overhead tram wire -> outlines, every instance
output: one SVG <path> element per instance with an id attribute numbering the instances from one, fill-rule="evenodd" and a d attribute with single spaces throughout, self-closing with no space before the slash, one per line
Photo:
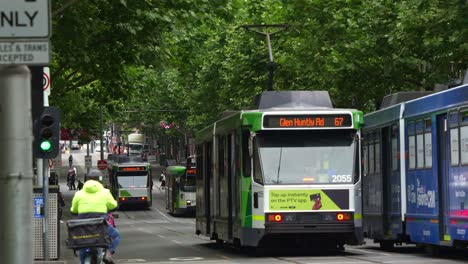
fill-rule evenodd
<path id="1" fill-rule="evenodd" d="M 269 52 L 269 61 L 268 66 L 269 72 L 269 76 L 268 91 L 273 91 L 273 82 L 274 70 L 276 66 L 276 65 L 273 59 L 273 55 L 272 50 L 270 36 L 285 30 L 290 26 L 287 24 L 253 24 L 251 25 L 246 25 L 240 26 L 247 30 L 261 35 L 266 36 L 268 52 Z M 270 28 L 276 28 L 277 30 L 272 32 L 268 32 L 269 27 Z M 265 29 L 265 31 L 261 30 L 259 29 Z"/>

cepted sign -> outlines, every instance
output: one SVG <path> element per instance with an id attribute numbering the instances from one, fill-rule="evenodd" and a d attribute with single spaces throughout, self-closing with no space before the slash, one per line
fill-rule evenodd
<path id="1" fill-rule="evenodd" d="M 313 115 L 265 115 L 263 120 L 263 124 L 264 128 L 316 128 L 339 127 L 351 127 L 352 123 L 351 114 L 315 114 Z"/>
<path id="2" fill-rule="evenodd" d="M 50 60 L 50 44 L 48 40 L 43 41 L 39 41 L 17 42 L 0 42 L 0 65 L 43 65 L 49 64 Z"/>

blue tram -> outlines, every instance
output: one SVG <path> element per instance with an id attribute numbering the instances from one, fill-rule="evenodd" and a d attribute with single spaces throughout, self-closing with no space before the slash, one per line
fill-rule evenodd
<path id="1" fill-rule="evenodd" d="M 468 84 L 447 90 L 431 94 L 399 93 L 402 100 L 375 112 L 367 114 L 364 119 L 362 152 L 363 160 L 363 180 L 362 184 L 363 200 L 363 224 L 365 235 L 380 243 L 382 248 L 390 248 L 403 242 L 434 246 L 445 246 L 468 247 Z"/>

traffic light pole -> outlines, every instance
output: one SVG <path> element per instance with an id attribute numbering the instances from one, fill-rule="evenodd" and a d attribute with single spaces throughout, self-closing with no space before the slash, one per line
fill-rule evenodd
<path id="1" fill-rule="evenodd" d="M 42 159 L 43 163 L 43 218 L 43 246 L 44 260 L 47 261 L 49 260 L 49 229 L 48 231 L 49 223 L 49 216 L 50 218 L 49 211 L 49 180 L 48 182 L 49 168 L 48 159 Z"/>
<path id="2" fill-rule="evenodd" d="M 0 228 L 0 254 L 2 263 L 33 263 L 33 258 L 33 211 L 32 207 L 33 197 L 32 141 L 31 116 L 31 73 L 27 66 L 12 66 L 0 65 L 0 145 L 3 149 L 0 153 L 0 207 L 3 213 Z"/>

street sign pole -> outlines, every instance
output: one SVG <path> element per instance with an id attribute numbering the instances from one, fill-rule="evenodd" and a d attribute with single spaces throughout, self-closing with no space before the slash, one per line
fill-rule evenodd
<path id="1" fill-rule="evenodd" d="M 31 96 L 30 69 L 26 66 L 6 66 L 0 65 L 0 113 L 0 145 L 3 149 L 0 153 L 0 207 L 3 211 L 0 227 L 0 254 L 2 263 L 32 263 L 33 259 L 33 212 L 32 206 L 33 198 L 32 141 Z"/>
<path id="2" fill-rule="evenodd" d="M 32 254 L 34 238 L 32 234 L 33 218 L 33 211 L 31 207 L 33 200 L 32 138 L 31 101 L 31 72 L 26 65 L 47 65 L 50 61 L 51 11 L 51 0 L 0 0 L 0 124 L 0 145 L 3 149 L 0 153 L 0 202 L 2 211 L 7 212 L 3 215 L 0 227 L 0 254 L 2 263 L 32 263 L 34 258 Z M 39 183 L 42 182 L 43 191 L 44 221 L 44 259 L 48 261 L 48 212 L 48 178 L 49 172 L 48 159 L 37 161 Z"/>
<path id="3" fill-rule="evenodd" d="M 49 260 L 49 239 L 48 235 L 49 233 L 48 229 L 49 225 L 49 183 L 48 178 L 49 172 L 48 159 L 42 159 L 43 163 L 43 209 L 44 213 L 43 222 L 43 244 L 44 260 L 47 261 Z"/>

